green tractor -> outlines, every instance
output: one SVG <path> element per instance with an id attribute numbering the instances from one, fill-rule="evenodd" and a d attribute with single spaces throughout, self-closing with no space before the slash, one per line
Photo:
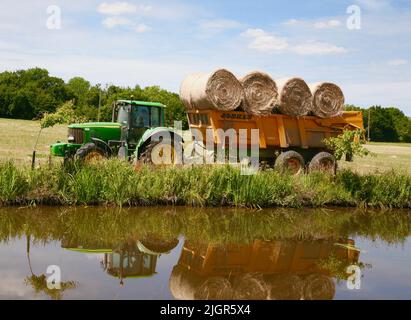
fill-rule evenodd
<path id="1" fill-rule="evenodd" d="M 103 122 L 74 124 L 68 125 L 68 143 L 59 142 L 51 146 L 51 155 L 60 157 L 64 157 L 65 161 L 74 160 L 88 163 L 105 159 L 116 157 L 137 163 L 160 165 L 178 164 L 182 162 L 182 149 L 183 139 L 173 128 L 164 127 L 165 118 L 164 113 L 166 106 L 160 103 L 136 101 L 132 100 L 120 100 L 113 103 L 112 122 Z"/>

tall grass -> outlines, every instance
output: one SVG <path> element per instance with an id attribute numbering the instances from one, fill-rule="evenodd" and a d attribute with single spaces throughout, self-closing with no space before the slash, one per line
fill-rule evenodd
<path id="1" fill-rule="evenodd" d="M 392 172 L 377 174 L 362 175 L 349 171 L 340 171 L 336 177 L 319 173 L 297 176 L 293 176 L 272 171 L 261 172 L 252 176 L 243 176 L 239 170 L 229 166 L 218 167 L 210 166 L 179 168 L 158 168 L 144 167 L 137 171 L 127 163 L 117 160 L 111 160 L 99 164 L 84 166 L 74 164 L 70 166 L 57 166 L 42 168 L 32 171 L 26 168 L 17 167 L 9 162 L 0 165 L 0 205 L 14 204 L 94 205 L 99 204 L 125 206 L 169 204 L 174 205 L 205 206 L 260 207 L 299 207 L 308 206 L 317 207 L 334 205 L 339 206 L 354 206 L 402 208 L 411 208 L 411 177 L 405 173 Z"/>

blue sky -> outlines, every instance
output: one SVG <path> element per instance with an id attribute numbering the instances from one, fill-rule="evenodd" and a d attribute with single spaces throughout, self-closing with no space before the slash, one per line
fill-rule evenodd
<path id="1" fill-rule="evenodd" d="M 173 0 L 119 1 L 81 0 L 0 0 L 0 71 L 13 70 L 37 66 L 49 69 L 51 73 L 67 80 L 75 76 L 82 76 L 94 83 L 126 85 L 159 85 L 177 93 L 182 79 L 189 73 L 207 71 L 222 67 L 231 69 L 239 78 L 250 71 L 259 70 L 268 72 L 275 80 L 297 75 L 309 82 L 330 81 L 341 85 L 346 95 L 346 102 L 366 107 L 372 105 L 397 106 L 411 117 L 411 1 L 369 0 L 246 1 L 236 0 L 195 1 Z M 62 25 L 59 30 L 51 30 L 45 26 L 48 19 L 47 7 L 56 4 L 61 10 Z M 347 8 L 355 4 L 361 11 L 361 29 L 351 31 L 347 27 Z"/>

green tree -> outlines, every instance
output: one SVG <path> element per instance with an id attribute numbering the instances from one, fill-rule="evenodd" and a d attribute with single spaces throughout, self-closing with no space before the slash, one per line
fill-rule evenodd
<path id="1" fill-rule="evenodd" d="M 67 84 L 68 89 L 74 94 L 76 100 L 76 104 L 79 105 L 83 105 L 87 103 L 90 87 L 90 82 L 89 82 L 83 78 L 79 77 L 75 77 L 71 79 L 70 79 Z"/>
<path id="2" fill-rule="evenodd" d="M 0 115 L 4 117 L 24 119 L 29 119 L 38 118 L 43 112 L 54 112 L 58 106 L 72 97 L 63 80 L 58 78 L 49 76 L 48 71 L 40 68 L 22 70 L 11 72 L 6 72 L 0 73 Z"/>

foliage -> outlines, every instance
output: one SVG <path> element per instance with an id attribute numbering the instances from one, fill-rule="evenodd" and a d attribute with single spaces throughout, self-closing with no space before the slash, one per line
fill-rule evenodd
<path id="1" fill-rule="evenodd" d="M 61 289 L 49 289 L 47 283 L 47 279 L 46 275 L 42 274 L 38 276 L 34 274 L 25 279 L 25 284 L 30 286 L 34 289 L 36 293 L 43 293 L 50 297 L 51 299 L 56 300 L 62 300 L 63 292 L 69 289 L 73 289 L 77 287 L 77 283 L 73 281 L 61 282 L 60 285 Z"/>
<path id="2" fill-rule="evenodd" d="M 46 69 L 34 68 L 34 69 L 22 70 L 11 72 L 6 72 L 0 73 L 0 117 L 23 119 L 31 119 L 39 117 L 43 112 L 54 112 L 59 105 L 73 98 L 72 94 L 68 90 L 63 80 L 56 77 L 51 77 Z"/>
<path id="3" fill-rule="evenodd" d="M 334 151 L 334 154 L 337 160 L 341 160 L 343 156 L 347 154 L 354 156 L 356 155 L 361 157 L 369 155 L 370 153 L 366 148 L 362 147 L 362 137 L 363 133 L 361 130 L 351 131 L 347 130 L 337 137 L 328 138 L 324 140 L 325 143 L 328 148 Z"/>
<path id="4" fill-rule="evenodd" d="M 368 129 L 369 115 L 371 115 L 370 126 L 370 137 L 371 141 L 380 142 L 402 142 L 407 143 L 411 142 L 411 119 L 398 109 L 393 107 L 387 108 L 383 108 L 380 106 L 373 106 L 367 109 L 360 108 L 349 104 L 346 108 L 347 111 L 361 111 L 363 114 L 364 126 Z"/>
<path id="5" fill-rule="evenodd" d="M 69 166 L 54 166 L 33 171 L 22 168 L 16 168 L 11 164 L 7 166 L 0 166 L 0 177 L 11 171 L 19 179 L 1 179 L 1 190 L 12 190 L 0 199 L 3 204 L 33 204 L 84 205 L 99 204 L 123 206 L 154 205 L 226 206 L 248 208 L 322 206 L 330 205 L 343 206 L 359 206 L 405 208 L 411 208 L 411 177 L 404 173 L 393 172 L 362 175 L 349 171 L 339 172 L 336 177 L 321 173 L 293 176 L 273 171 L 266 171 L 250 176 L 242 176 L 240 170 L 229 166 L 174 167 L 160 168 L 143 167 L 136 171 L 127 163 L 117 160 L 111 160 L 91 165 L 73 164 Z"/>
<path id="6" fill-rule="evenodd" d="M 46 128 L 51 127 L 57 124 L 64 124 L 77 123 L 86 122 L 88 119 L 83 116 L 77 116 L 74 110 L 72 101 L 68 101 L 60 107 L 53 113 L 45 113 L 41 121 L 41 128 Z"/>
<path id="7" fill-rule="evenodd" d="M 25 195 L 28 188 L 28 183 L 26 178 L 24 172 L 18 170 L 12 162 L 7 162 L 5 163 L 0 163 L 0 203 L 15 200 Z"/>

